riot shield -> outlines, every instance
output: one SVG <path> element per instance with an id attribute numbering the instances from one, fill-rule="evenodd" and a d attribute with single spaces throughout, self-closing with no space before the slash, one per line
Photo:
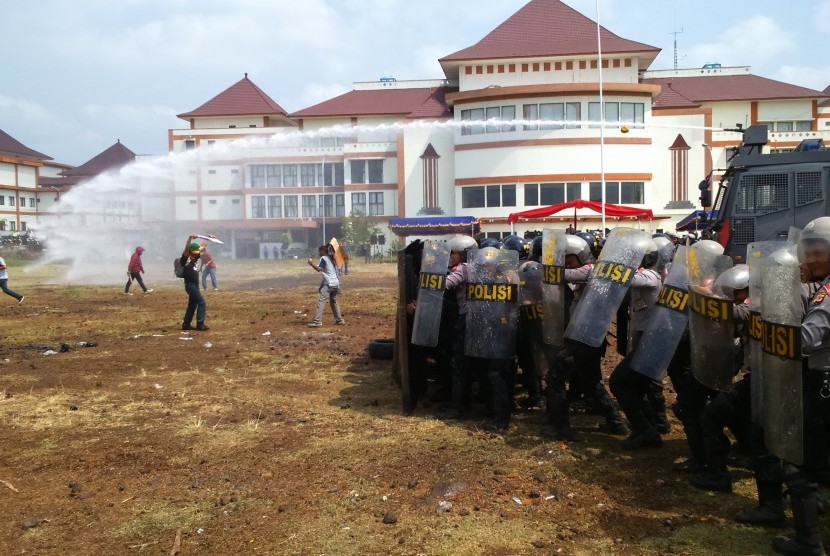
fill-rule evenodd
<path id="1" fill-rule="evenodd" d="M 565 293 L 564 270 L 567 242 L 566 235 L 563 230 L 543 229 L 542 271 L 543 321 L 544 344 L 560 347 L 564 345 L 565 315 Z"/>
<path id="2" fill-rule="evenodd" d="M 516 339 L 518 319 L 518 252 L 511 250 L 505 250 L 489 247 L 481 249 L 471 249 L 468 253 L 468 267 L 465 354 L 471 357 L 498 359 L 513 358 L 516 352 Z"/>
<path id="3" fill-rule="evenodd" d="M 686 246 L 679 246 L 674 256 L 670 269 L 659 294 L 653 314 L 647 328 L 642 335 L 632 357 L 631 364 L 632 369 L 655 380 L 662 380 L 688 324 L 688 295 L 686 259 Z"/>
<path id="4" fill-rule="evenodd" d="M 700 242 L 691 246 L 687 252 L 687 273 L 689 288 L 689 322 L 692 370 L 696 379 L 704 385 L 717 390 L 724 390 L 731 385 L 736 369 L 735 326 L 733 320 L 733 298 L 728 297 L 713 287 L 718 276 L 733 266 L 732 258 L 724 255 L 717 255 L 702 248 Z"/>
<path id="5" fill-rule="evenodd" d="M 649 233 L 631 228 L 615 228 L 608 236 L 595 266 L 565 331 L 565 337 L 595 347 L 600 346 L 604 340 L 616 311 L 623 299 L 650 243 L 651 238 Z"/>
<path id="6" fill-rule="evenodd" d="M 543 374 L 546 367 L 543 346 L 543 290 L 546 284 L 542 283 L 545 270 L 542 263 L 530 261 L 522 264 L 519 268 L 519 305 L 520 333 L 527 335 L 527 342 L 519 344 L 529 346 L 532 358 L 538 373 Z"/>
<path id="7" fill-rule="evenodd" d="M 424 244 L 422 255 L 418 286 L 418 293 L 412 333 L 412 344 L 428 347 L 435 347 L 438 343 L 445 288 L 445 283 L 448 269 L 450 249 L 446 242 L 427 240 Z"/>
<path id="8" fill-rule="evenodd" d="M 779 241 L 763 241 L 751 243 L 747 247 L 747 254 L 746 259 L 749 272 L 749 299 L 750 319 L 748 325 L 748 347 L 745 351 L 745 360 L 751 372 L 750 390 L 752 422 L 763 427 L 762 409 L 763 405 L 763 388 L 764 374 L 762 354 L 762 336 L 761 303 L 762 292 L 761 283 L 761 269 L 769 255 L 785 246 L 787 242 Z"/>
<path id="9" fill-rule="evenodd" d="M 804 431 L 802 389 L 801 334 L 801 321 L 803 311 L 800 294 L 800 269 L 794 251 L 796 246 L 792 245 L 771 254 L 761 265 L 761 276 L 762 366 L 764 371 L 763 390 L 763 420 L 766 445 L 770 452 L 784 460 L 797 464 L 803 464 L 803 439 Z"/>

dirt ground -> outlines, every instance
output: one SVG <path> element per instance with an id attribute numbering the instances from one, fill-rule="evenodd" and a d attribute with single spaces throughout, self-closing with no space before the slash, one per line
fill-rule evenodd
<path id="1" fill-rule="evenodd" d="M 563 445 L 541 437 L 539 410 L 518 413 L 509 431 L 496 434 L 482 431 L 481 421 L 443 422 L 434 418 L 439 404 L 424 402 L 408 417 L 401 412 L 401 391 L 392 379 L 389 361 L 369 359 L 366 349 L 369 340 L 394 337 L 395 269 L 393 264 L 354 265 L 344 282 L 341 304 L 347 326 L 335 326 L 327 307 L 322 328 L 306 328 L 315 304 L 318 276 L 301 261 L 219 261 L 220 291 L 206 291 L 209 332 L 180 332 L 186 297 L 171 269 L 146 278 L 154 293 L 123 296 L 121 285 L 86 287 L 60 282 L 61 267 L 11 268 L 9 286 L 27 296 L 22 305 L 0 294 L 0 410 L 2 417 L 0 464 L 0 554 L 467 554 L 471 555 L 558 554 L 767 554 L 770 539 L 781 531 L 738 526 L 731 516 L 756 502 L 750 472 L 735 467 L 735 493 L 714 495 L 687 487 L 686 476 L 672 471 L 672 463 L 686 454 L 682 432 L 675 419 L 664 448 L 630 454 L 619 450 L 619 439 L 597 431 L 601 418 L 586 412 L 572 416 L 585 441 Z"/>

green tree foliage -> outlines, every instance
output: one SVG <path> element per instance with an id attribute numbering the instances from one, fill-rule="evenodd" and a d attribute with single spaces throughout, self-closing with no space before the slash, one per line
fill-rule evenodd
<path id="1" fill-rule="evenodd" d="M 293 240 L 292 236 L 290 231 L 286 231 L 282 233 L 280 240 L 283 250 L 283 251 L 288 250 Z"/>
<path id="2" fill-rule="evenodd" d="M 352 211 L 349 215 L 343 219 L 342 228 L 342 240 L 348 241 L 352 246 L 358 246 L 371 242 L 372 236 L 381 233 L 381 229 L 366 215 L 360 211 Z"/>

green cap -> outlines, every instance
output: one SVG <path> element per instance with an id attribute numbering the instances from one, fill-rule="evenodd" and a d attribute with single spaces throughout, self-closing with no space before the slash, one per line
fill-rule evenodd
<path id="1" fill-rule="evenodd" d="M 196 242 L 192 242 L 190 245 L 190 251 L 196 251 L 201 250 L 201 246 L 197 243 Z"/>

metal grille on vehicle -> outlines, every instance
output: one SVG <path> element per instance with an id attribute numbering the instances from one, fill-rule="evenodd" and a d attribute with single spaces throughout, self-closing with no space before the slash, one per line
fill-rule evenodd
<path id="1" fill-rule="evenodd" d="M 736 218 L 732 224 L 732 232 L 731 230 L 732 241 L 736 244 L 748 244 L 755 241 L 755 218 Z"/>
<path id="2" fill-rule="evenodd" d="M 756 174 L 746 173 L 740 177 L 739 189 L 735 204 L 734 214 L 762 214 L 789 209 L 788 174 L 784 173 L 768 174 Z"/>
<path id="3" fill-rule="evenodd" d="M 801 206 L 813 202 L 823 200 L 822 175 L 822 171 L 813 171 L 811 172 L 799 172 L 795 174 L 796 182 L 796 206 Z"/>

